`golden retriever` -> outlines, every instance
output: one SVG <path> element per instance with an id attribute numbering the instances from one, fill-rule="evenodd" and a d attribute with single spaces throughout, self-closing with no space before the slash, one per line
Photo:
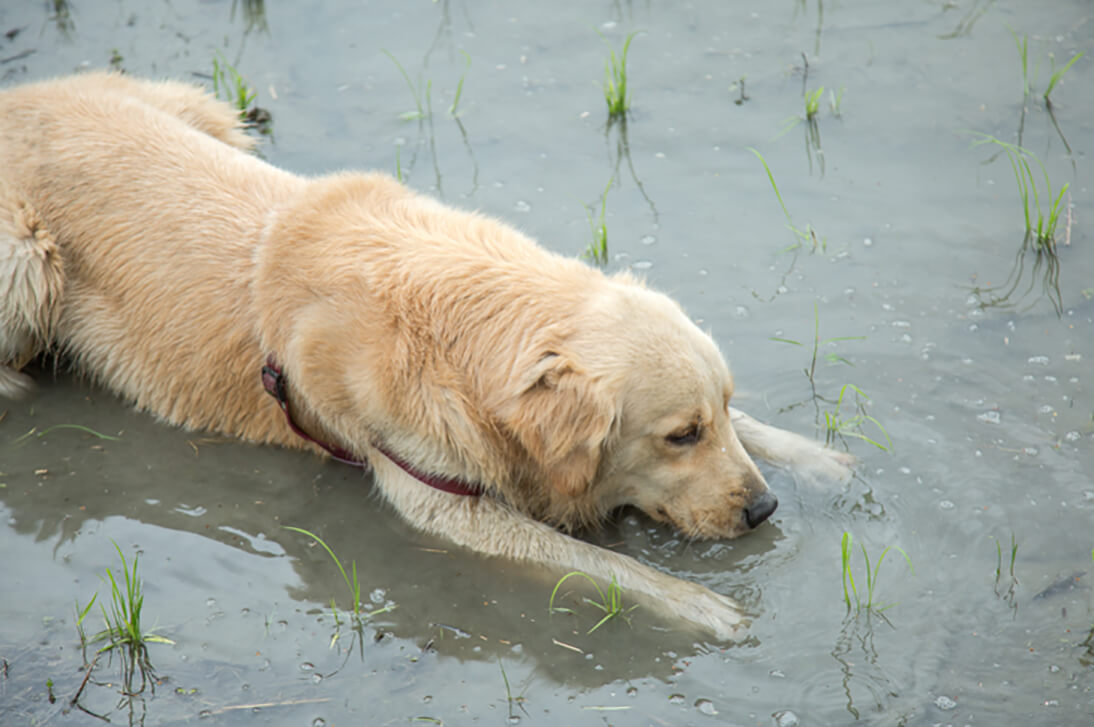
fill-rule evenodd
<path id="1" fill-rule="evenodd" d="M 110 389 L 170 423 L 286 446 L 316 448 L 319 441 L 340 458 L 368 463 L 385 498 L 413 525 L 478 552 L 616 579 L 624 589 L 724 640 L 739 632 L 743 616 L 731 599 L 563 533 L 600 522 L 614 509 L 630 504 L 692 538 L 734 538 L 758 526 L 775 510 L 776 500 L 747 452 L 780 464 L 819 467 L 839 476 L 850 460 L 805 438 L 760 423 L 729 407 L 734 381 L 716 345 L 672 300 L 625 274 L 608 276 L 580 262 L 556 256 L 502 222 L 442 205 L 379 173 L 303 178 L 275 168 L 252 155 L 234 110 L 192 85 L 90 73 L 0 91 L 0 395 L 13 396 L 29 387 L 21 366 L 40 353 L 55 352 Z"/>

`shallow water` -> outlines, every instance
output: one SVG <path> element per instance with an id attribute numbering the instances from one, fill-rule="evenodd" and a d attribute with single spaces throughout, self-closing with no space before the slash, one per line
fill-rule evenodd
<path id="1" fill-rule="evenodd" d="M 358 472 L 314 458 L 177 431 L 52 367 L 39 372 L 40 392 L 0 418 L 0 723 L 97 723 L 67 703 L 85 678 L 72 605 L 109 596 L 103 572 L 120 568 L 114 544 L 140 558 L 145 624 L 175 642 L 149 646 L 159 680 L 154 693 L 120 700 L 117 663 L 102 657 L 79 704 L 114 721 L 166 724 L 206 717 L 225 724 L 684 724 L 780 725 L 1089 724 L 1094 718 L 1093 576 L 1094 514 L 1091 371 L 1094 280 L 1088 159 L 1094 136 L 1094 64 L 1084 56 L 1052 92 L 1058 132 L 1040 100 L 1052 67 L 1094 47 L 1092 8 L 1086 2 L 614 2 L 559 4 L 444 1 L 271 3 L 262 17 L 247 16 L 256 3 L 88 1 L 0 7 L 0 60 L 3 85 L 108 64 L 114 49 L 128 73 L 185 78 L 209 73 L 217 49 L 251 80 L 275 130 L 262 155 L 300 174 L 356 167 L 397 170 L 416 188 L 504 218 L 560 252 L 580 254 L 590 238 L 587 212 L 613 177 L 606 208 L 612 270 L 633 267 L 709 327 L 732 363 L 741 407 L 778 425 L 818 436 L 831 403 L 812 403 L 808 369 L 816 314 L 820 338 L 864 337 L 825 344 L 814 374 L 817 394 L 833 400 L 847 383 L 869 394 L 867 409 L 893 440 L 888 453 L 850 435 L 845 442 L 862 461 L 855 481 L 840 487 L 766 469 L 782 504 L 769 526 L 734 542 L 686 543 L 634 513 L 593 536 L 658 567 L 734 595 L 758 615 L 749 642 L 730 648 L 702 641 L 641 609 L 588 635 L 597 613 L 577 603 L 578 616 L 547 615 L 552 575 L 468 555 L 410 530 L 373 496 Z M 1056 188 L 1069 181 L 1071 222 L 1060 222 L 1060 316 L 1027 267 L 1010 307 L 980 307 L 972 288 L 1007 281 L 1024 234 L 1022 214 L 1007 158 L 969 147 L 977 131 L 1015 142 L 1022 110 L 1022 70 L 1009 28 L 1028 36 L 1032 88 L 1022 143 L 1044 160 Z M 847 616 L 841 584 L 840 539 L 845 531 L 885 558 L 876 592 L 884 613 Z M 331 615 L 330 600 L 348 604 L 342 577 L 324 552 L 283 524 L 318 532 L 345 561 L 355 560 L 371 609 L 395 604 L 357 632 Z M 615 47 L 636 29 L 628 63 L 633 107 L 629 123 L 606 130 L 600 83 L 607 50 L 596 29 Z M 825 91 L 817 120 L 824 154 L 809 158 L 803 123 L 779 134 L 802 109 L 803 51 L 808 59 L 807 88 L 844 89 L 837 118 Z M 765 155 L 795 226 L 815 228 L 820 246 L 799 249 L 761 165 L 748 146 Z M 432 121 L 401 120 L 416 101 L 383 49 L 390 51 L 429 94 Z M 456 123 L 448 113 L 466 64 L 469 57 Z M 79 424 L 119 438 L 107 440 L 57 424 Z M 1010 538 L 1018 545 L 1010 588 Z M 841 414 L 855 414 L 850 391 Z"/>

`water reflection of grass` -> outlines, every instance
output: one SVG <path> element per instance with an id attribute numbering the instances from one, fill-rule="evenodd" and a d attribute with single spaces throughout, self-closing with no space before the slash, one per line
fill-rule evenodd
<path id="1" fill-rule="evenodd" d="M 1054 190 L 1052 181 L 1044 164 L 1037 156 L 1023 147 L 1002 141 L 991 135 L 974 132 L 979 138 L 972 147 L 987 145 L 997 147 L 1000 151 L 989 159 L 989 163 L 1001 154 L 1005 154 L 1010 164 L 1015 178 L 1025 225 L 1025 235 L 1007 280 L 1000 286 L 975 287 L 972 292 L 980 301 L 981 306 L 1006 308 L 1015 305 L 1031 293 L 1040 279 L 1043 295 L 1048 297 L 1058 315 L 1062 314 L 1062 293 L 1059 286 L 1060 265 L 1057 242 L 1058 227 L 1063 224 L 1064 245 L 1069 244 L 1072 221 L 1069 206 L 1063 202 L 1070 183 L 1064 183 L 1058 190 Z M 1025 278 L 1027 256 L 1032 252 L 1033 262 L 1029 283 L 1023 293 L 1017 294 Z M 1039 175 L 1043 180 L 1043 189 L 1039 182 Z"/>
<path id="2" fill-rule="evenodd" d="M 147 687 L 153 691 L 157 680 L 146 646 L 151 643 L 174 644 L 171 640 L 143 629 L 142 622 L 144 601 L 143 582 L 138 573 L 139 555 L 134 555 L 131 567 L 120 547 L 114 543 L 121 562 L 121 571 L 117 577 L 109 567 L 105 571 L 110 587 L 109 609 L 100 603 L 105 628 L 87 638 L 83 623 L 97 600 L 97 592 L 83 608 L 76 604 L 75 623 L 84 655 L 85 675 L 76 693 L 70 700 L 70 705 L 102 719 L 107 718 L 92 712 L 79 701 L 101 657 L 105 654 L 111 657 L 117 653 L 121 666 L 121 707 L 127 703 L 132 716 L 134 708 L 133 700 L 141 695 Z M 86 646 L 103 643 L 89 663 L 86 656 Z"/>

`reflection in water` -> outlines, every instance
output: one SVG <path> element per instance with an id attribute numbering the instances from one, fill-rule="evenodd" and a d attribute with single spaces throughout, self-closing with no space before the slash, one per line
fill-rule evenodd
<path id="1" fill-rule="evenodd" d="M 870 608 L 845 620 L 831 654 L 832 658 L 838 663 L 842 676 L 842 686 L 846 699 L 845 708 L 856 720 L 860 719 L 861 695 L 856 706 L 856 694 L 866 693 L 872 711 L 879 712 L 884 711 L 888 702 L 899 696 L 893 685 L 893 679 L 878 665 L 878 654 L 875 644 L 874 619 L 880 619 L 892 629 L 892 624 L 881 614 Z"/>
<path id="2" fill-rule="evenodd" d="M 632 179 L 651 210 L 654 224 L 658 224 L 659 214 L 653 201 L 648 194 L 643 183 L 636 172 L 630 150 L 627 119 L 625 115 L 620 117 L 610 117 L 605 128 L 605 140 L 609 148 L 609 153 L 613 166 L 613 179 L 619 179 L 619 171 L 621 164 L 625 160 Z M 615 143 L 612 149 L 613 134 Z"/>
<path id="3" fill-rule="evenodd" d="M 978 20 L 993 6 L 996 0 L 973 0 L 969 9 L 951 32 L 937 36 L 941 39 L 952 39 L 971 35 L 973 28 Z M 948 2 L 943 5 L 942 12 L 944 13 L 959 6 L 958 2 Z"/>
<path id="4" fill-rule="evenodd" d="M 73 34 L 75 27 L 71 14 L 68 0 L 50 0 L 47 5 L 50 11 L 49 18 L 56 26 L 58 30 L 64 37 L 68 38 Z"/>
<path id="5" fill-rule="evenodd" d="M 269 29 L 265 6 L 265 0 L 233 0 L 230 11 L 230 20 L 234 22 L 236 15 L 237 8 L 242 8 L 242 17 L 245 23 L 244 35 L 248 34 L 255 30 L 269 34 Z"/>
<path id="6" fill-rule="evenodd" d="M 1002 285 L 974 286 L 971 291 L 978 301 L 981 308 L 992 308 L 1009 309 L 1018 307 L 1040 285 L 1040 295 L 1023 310 L 1029 310 L 1041 297 L 1048 298 L 1058 316 L 1062 315 L 1063 307 L 1060 285 L 1060 262 L 1055 243 L 1038 244 L 1032 234 L 1027 233 L 1015 257 L 1009 276 Z M 1028 271 L 1028 281 L 1023 290 L 1023 283 L 1027 276 L 1027 267 L 1030 256 L 1033 262 Z M 1068 223 L 1068 233 L 1070 233 L 1070 217 Z"/>
<path id="7" fill-rule="evenodd" d="M 822 30 L 824 19 L 824 5 L 823 0 L 817 0 L 817 19 L 815 33 L 815 38 L 814 55 L 820 55 Z M 799 13 L 804 15 L 807 11 L 807 0 L 795 0 L 794 18 L 796 19 Z"/>

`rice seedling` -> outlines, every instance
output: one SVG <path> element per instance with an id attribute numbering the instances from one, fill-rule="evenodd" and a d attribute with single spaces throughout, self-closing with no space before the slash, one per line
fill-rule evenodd
<path id="1" fill-rule="evenodd" d="M 860 439 L 884 451 L 889 451 L 892 446 L 892 442 L 883 425 L 874 417 L 868 414 L 864 404 L 869 401 L 867 395 L 858 387 L 853 384 L 845 384 L 841 389 L 833 410 L 824 412 L 826 439 L 826 444 L 832 444 L 835 440 L 850 437 Z M 842 409 L 845 397 L 849 390 L 853 392 L 856 398 L 855 405 L 856 413 L 848 419 L 843 416 Z M 877 429 L 884 438 L 885 444 L 866 434 L 863 430 L 864 423 L 870 423 Z"/>
<path id="2" fill-rule="evenodd" d="M 630 45 L 639 32 L 635 31 L 627 35 L 619 53 L 612 48 L 605 37 L 597 31 L 609 50 L 609 56 L 605 63 L 603 91 L 609 114 L 609 124 L 625 119 L 630 107 L 630 97 L 628 85 L 627 61 Z"/>
<path id="3" fill-rule="evenodd" d="M 212 77 L 214 94 L 218 99 L 222 97 L 236 108 L 241 118 L 245 118 L 251 106 L 257 95 L 256 91 L 239 72 L 218 50 L 213 57 L 213 70 Z"/>
<path id="4" fill-rule="evenodd" d="M 609 181 L 602 193 L 598 218 L 594 218 L 593 213 L 595 208 L 586 204 L 586 213 L 592 238 L 585 251 L 583 257 L 590 259 L 595 263 L 602 266 L 608 263 L 608 232 L 606 224 L 606 202 L 608 194 L 615 180 L 614 175 Z"/>
<path id="5" fill-rule="evenodd" d="M 807 223 L 804 230 L 799 228 L 795 225 L 782 197 L 772 172 L 763 155 L 753 147 L 746 148 L 755 155 L 761 163 L 786 219 L 786 227 L 798 238 L 796 243 L 782 252 L 795 251 L 801 248 L 804 244 L 809 243 L 814 251 L 819 247 L 826 251 L 826 243 L 823 239 L 819 240 L 815 229 Z"/>
<path id="6" fill-rule="evenodd" d="M 841 87 L 838 92 L 830 89 L 829 92 L 829 107 L 832 114 L 836 117 L 842 119 L 842 110 L 841 106 L 845 88 Z"/>
<path id="7" fill-rule="evenodd" d="M 574 613 L 573 609 L 554 605 L 559 591 L 563 584 L 572 577 L 584 578 L 593 586 L 600 600 L 598 601 L 585 597 L 583 601 L 595 607 L 605 615 L 586 632 L 591 634 L 612 618 L 621 618 L 629 623 L 629 614 L 638 606 L 623 607 L 623 591 L 614 574 L 606 590 L 603 590 L 594 578 L 588 574 L 581 571 L 573 571 L 564 575 L 556 584 L 552 592 L 549 602 L 549 613 Z"/>
<path id="8" fill-rule="evenodd" d="M 865 340 L 866 336 L 842 336 L 819 339 L 819 305 L 814 301 L 814 335 L 812 341 L 812 348 L 810 364 L 803 371 L 810 383 L 815 398 L 819 398 L 816 392 L 816 369 L 821 347 L 845 341 L 858 340 Z M 830 364 L 841 363 L 854 366 L 849 360 L 833 352 L 828 352 L 822 357 Z M 806 344 L 796 340 L 780 337 L 770 337 L 770 340 L 802 347 Z"/>
<path id="9" fill-rule="evenodd" d="M 524 705 L 526 701 L 524 694 L 531 682 L 526 682 L 523 686 L 521 691 L 517 696 L 513 696 L 512 690 L 503 663 L 499 657 L 498 663 L 502 676 L 506 693 L 506 701 L 508 713 L 508 719 L 510 723 L 515 723 L 520 719 L 514 710 L 514 705 L 519 708 L 527 717 L 528 713 Z"/>
<path id="10" fill-rule="evenodd" d="M 154 691 L 155 676 L 147 648 L 149 643 L 174 644 L 171 640 L 143 628 L 142 621 L 144 600 L 143 583 L 138 574 L 139 555 L 134 555 L 131 568 L 120 546 L 113 543 L 121 561 L 121 572 L 117 577 L 108 566 L 105 579 L 110 585 L 109 607 L 99 602 L 105 627 L 88 639 L 83 623 L 97 600 L 97 592 L 83 608 L 76 601 L 75 622 L 86 661 L 86 646 L 102 642 L 93 659 L 87 664 L 83 682 L 69 703 L 76 705 L 99 659 L 103 654 L 119 656 L 122 672 L 123 696 L 131 698 L 142 693 L 150 683 Z M 141 676 L 139 686 L 134 682 L 137 675 Z"/>
<path id="11" fill-rule="evenodd" d="M 810 93 L 806 93 L 803 97 L 805 108 L 805 114 L 807 123 L 815 120 L 820 107 L 820 101 L 823 96 L 825 89 L 822 85 Z"/>
<path id="12" fill-rule="evenodd" d="M 988 134 L 973 132 L 979 139 L 973 143 L 973 148 L 985 145 L 998 146 L 1006 155 L 1011 165 L 1016 182 L 1024 218 L 1026 235 L 1031 236 L 1039 248 L 1054 248 L 1056 232 L 1062 214 L 1066 211 L 1063 200 L 1069 188 L 1069 183 L 1064 183 L 1058 192 L 1054 193 L 1052 182 L 1044 163 L 1032 152 L 1020 146 L 1008 143 Z M 1038 168 L 1044 181 L 1043 192 L 1039 187 L 1031 160 Z"/>
<path id="13" fill-rule="evenodd" d="M 351 614 L 355 628 L 360 626 L 366 620 L 376 615 L 394 610 L 395 605 L 389 605 L 370 611 L 365 611 L 361 601 L 361 586 L 358 576 L 355 560 L 351 562 L 350 573 L 347 572 L 342 562 L 324 540 L 314 533 L 301 528 L 290 526 L 281 526 L 286 530 L 302 534 L 310 538 L 323 548 L 334 562 L 346 585 L 352 601 Z M 340 625 L 337 606 L 334 598 L 332 596 L 331 605 L 336 625 Z"/>
<path id="14" fill-rule="evenodd" d="M 467 52 L 460 50 L 466 61 L 464 70 L 457 84 L 452 103 L 448 111 L 449 115 L 454 118 L 458 118 L 458 106 L 462 96 L 462 92 L 464 83 L 467 73 L 470 69 L 471 65 L 471 57 Z"/>
<path id="15" fill-rule="evenodd" d="M 857 616 L 863 610 L 880 614 L 897 604 L 894 603 L 882 604 L 876 600 L 876 591 L 881 566 L 887 554 L 894 548 L 904 556 L 910 572 L 914 575 L 914 568 L 908 554 L 897 546 L 889 546 L 883 549 L 876 562 L 872 566 L 868 552 L 863 544 L 860 545 L 865 567 L 866 588 L 865 593 L 860 594 L 855 582 L 853 564 L 853 538 L 850 532 L 846 531 L 842 535 L 841 548 L 842 582 L 845 602 L 849 615 L 852 609 Z"/>
<path id="16" fill-rule="evenodd" d="M 1058 69 L 1055 66 L 1055 56 L 1050 53 L 1050 59 L 1052 63 L 1052 69 L 1050 78 L 1043 95 L 1043 99 L 1047 107 L 1051 108 L 1052 105 L 1050 97 L 1052 92 L 1063 76 L 1077 61 L 1085 55 L 1085 50 L 1075 55 L 1064 65 Z"/>
<path id="17" fill-rule="evenodd" d="M 997 565 L 995 571 L 994 591 L 996 595 L 1013 604 L 1016 588 L 1019 583 L 1015 573 L 1015 565 L 1018 547 L 1014 534 L 1012 532 L 1011 537 L 1009 564 L 1009 576 L 1006 587 L 1002 588 L 1004 570 L 1003 565 L 1004 556 L 1002 546 L 998 539 L 995 539 L 997 554 Z"/>
<path id="18" fill-rule="evenodd" d="M 430 117 L 432 79 L 427 79 L 424 84 L 420 78 L 416 82 L 412 80 L 404 67 L 395 57 L 392 53 L 385 49 L 380 50 L 395 64 L 413 98 L 417 109 L 399 114 L 400 119 L 406 121 L 416 120 L 420 121 Z"/>

